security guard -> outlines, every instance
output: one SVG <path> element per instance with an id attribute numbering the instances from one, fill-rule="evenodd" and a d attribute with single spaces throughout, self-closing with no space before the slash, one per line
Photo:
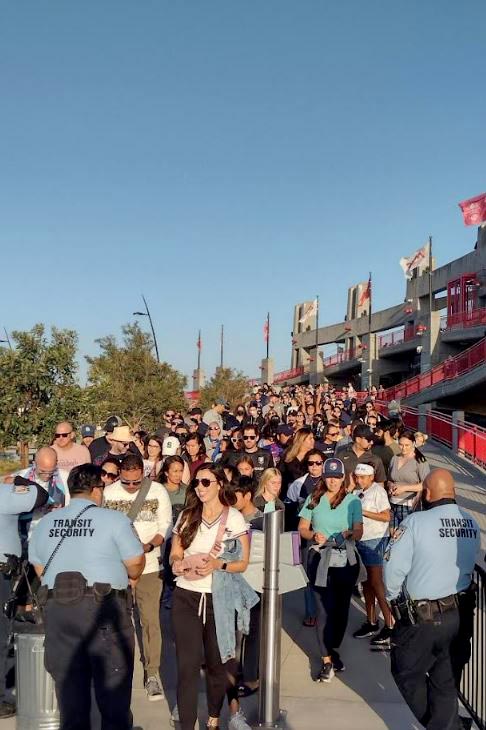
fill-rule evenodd
<path id="1" fill-rule="evenodd" d="M 476 521 L 456 504 L 454 480 L 450 472 L 443 469 L 436 469 L 424 481 L 424 511 L 412 513 L 402 522 L 386 554 L 384 574 L 387 598 L 391 603 L 396 619 L 392 637 L 391 669 L 396 683 L 408 705 L 420 723 L 429 730 L 457 730 L 463 726 L 458 715 L 458 703 L 452 663 L 452 650 L 460 635 L 460 607 L 473 591 L 472 575 L 480 543 L 480 530 Z M 474 611 L 474 603 L 469 601 L 470 610 Z"/>
<path id="2" fill-rule="evenodd" d="M 34 529 L 29 548 L 29 558 L 42 581 L 38 596 L 40 605 L 44 605 L 46 669 L 54 678 L 60 712 L 61 730 L 89 730 L 91 685 L 93 684 L 104 730 L 129 730 L 133 725 L 130 709 L 134 654 L 134 638 L 130 612 L 129 580 L 134 581 L 142 574 L 145 563 L 143 548 L 128 518 L 120 512 L 101 508 L 103 489 L 100 466 L 85 464 L 72 469 L 67 480 L 71 499 L 69 506 L 54 511 L 44 517 Z"/>
<path id="3" fill-rule="evenodd" d="M 11 597 L 12 583 L 13 578 L 16 573 L 22 551 L 19 533 L 19 514 L 30 512 L 34 509 L 43 506 L 48 498 L 48 494 L 42 487 L 17 475 L 12 483 L 0 484 L 0 720 L 15 715 L 15 706 L 11 703 L 6 701 L 6 679 L 9 642 L 11 631 L 11 616 L 4 611 L 4 607 Z"/>

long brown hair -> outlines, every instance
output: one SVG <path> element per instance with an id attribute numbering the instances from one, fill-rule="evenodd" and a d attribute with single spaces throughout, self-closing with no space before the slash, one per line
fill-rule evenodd
<path id="1" fill-rule="evenodd" d="M 302 447 L 304 440 L 313 433 L 310 427 L 305 426 L 299 430 L 294 434 L 292 445 L 288 448 L 283 457 L 284 462 L 288 463 L 296 458 Z"/>
<path id="2" fill-rule="evenodd" d="M 322 476 L 321 479 L 317 482 L 308 505 L 308 509 L 314 509 L 319 503 L 321 498 L 329 491 L 325 480 Z M 331 509 L 337 508 L 342 502 L 346 496 L 347 492 L 346 487 L 346 481 L 344 477 L 339 491 L 330 504 Z"/>
<path id="3" fill-rule="evenodd" d="M 181 544 L 184 550 L 188 548 L 194 539 L 202 521 L 202 517 L 203 505 L 196 493 L 193 479 L 187 491 L 185 506 L 181 514 L 179 536 Z M 204 463 L 197 468 L 194 475 L 195 478 L 200 471 L 209 471 L 216 479 L 220 487 L 219 496 L 220 503 L 224 506 L 233 506 L 236 502 L 236 497 L 228 488 L 228 483 L 223 468 L 216 464 Z"/>

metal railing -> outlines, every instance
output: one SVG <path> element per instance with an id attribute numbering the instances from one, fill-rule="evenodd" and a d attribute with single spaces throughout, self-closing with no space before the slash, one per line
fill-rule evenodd
<path id="1" fill-rule="evenodd" d="M 425 389 L 445 380 L 451 380 L 465 373 L 486 362 L 486 337 L 471 347 L 466 350 L 455 357 L 451 357 L 432 369 L 385 390 L 380 396 L 383 400 L 388 400 L 405 398 L 420 392 Z"/>
<path id="2" fill-rule="evenodd" d="M 471 659 L 465 667 L 463 673 L 459 693 L 459 697 L 480 730 L 486 730 L 486 658 L 485 654 L 486 618 L 486 571 L 480 566 L 476 564 L 473 576 L 477 586 L 476 608 L 471 646 Z"/>
<path id="3" fill-rule="evenodd" d="M 295 368 L 280 372 L 275 374 L 273 382 L 278 383 L 298 377 L 304 374 L 305 370 L 304 366 L 300 366 Z"/>
<path id="4" fill-rule="evenodd" d="M 418 335 L 415 326 L 413 325 L 406 325 L 400 329 L 393 332 L 382 335 L 378 337 L 378 347 L 379 349 L 395 345 L 415 339 Z"/>
<path id="5" fill-rule="evenodd" d="M 486 308 L 483 307 L 463 312 L 459 312 L 454 314 L 448 314 L 446 320 L 446 329 L 464 328 L 477 326 L 486 325 Z"/>

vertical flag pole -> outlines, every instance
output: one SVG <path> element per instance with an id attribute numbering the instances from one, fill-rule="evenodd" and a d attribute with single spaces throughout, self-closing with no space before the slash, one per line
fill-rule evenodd
<path id="1" fill-rule="evenodd" d="M 266 355 L 267 361 L 269 358 L 269 352 L 270 332 L 270 314 L 268 311 L 267 316 L 267 324 L 266 351 Z"/>
<path id="2" fill-rule="evenodd" d="M 201 338 L 201 330 L 199 330 L 198 337 L 197 347 L 198 351 L 197 368 L 199 370 L 200 370 L 201 362 L 201 345 L 202 347 Z"/>
<path id="3" fill-rule="evenodd" d="M 432 335 L 433 328 L 432 324 L 433 320 L 433 284 L 432 279 L 433 275 L 432 268 L 432 236 L 429 236 L 429 260 L 428 264 L 429 268 L 429 331 L 429 367 L 432 368 L 433 364 L 433 359 L 432 355 L 433 349 L 433 333 Z"/>
<path id="4" fill-rule="evenodd" d="M 224 356 L 224 326 L 222 323 L 221 327 L 220 344 L 220 366 L 221 370 L 223 368 Z"/>
<path id="5" fill-rule="evenodd" d="M 370 270 L 369 275 L 368 287 L 369 293 L 369 298 L 368 321 L 368 370 L 371 371 L 372 369 L 371 334 L 372 324 L 371 326 L 372 316 L 372 273 Z M 370 389 L 372 385 L 372 372 L 368 372 L 368 388 Z"/>

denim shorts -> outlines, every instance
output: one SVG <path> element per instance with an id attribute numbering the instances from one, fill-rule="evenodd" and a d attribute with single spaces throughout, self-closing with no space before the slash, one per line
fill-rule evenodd
<path id="1" fill-rule="evenodd" d="M 384 554 L 390 538 L 386 535 L 385 537 L 368 540 L 360 541 L 356 543 L 356 547 L 365 566 L 382 566 L 383 564 Z"/>

